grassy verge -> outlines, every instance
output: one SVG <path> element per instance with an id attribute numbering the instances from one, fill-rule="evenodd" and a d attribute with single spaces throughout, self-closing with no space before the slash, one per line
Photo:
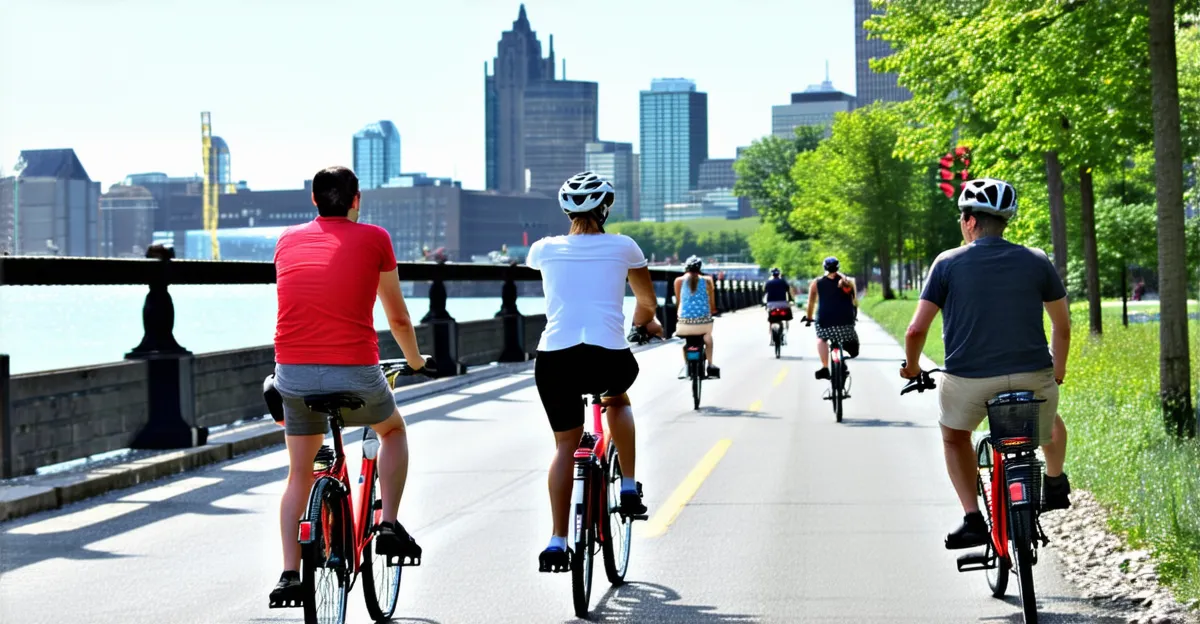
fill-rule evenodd
<path id="1" fill-rule="evenodd" d="M 1121 328 L 1119 307 L 1103 307 L 1105 334 L 1097 339 L 1088 335 L 1086 304 L 1072 307 L 1073 325 L 1072 350 L 1059 409 L 1070 430 L 1067 468 L 1075 485 L 1091 491 L 1110 511 L 1110 526 L 1136 547 L 1150 549 L 1158 561 L 1160 578 L 1174 589 L 1181 602 L 1200 599 L 1200 440 L 1176 441 L 1165 433 L 1157 400 L 1159 340 L 1157 323 L 1141 323 Z M 862 311 L 882 325 L 891 335 L 901 339 L 917 303 L 914 299 L 885 301 L 875 294 L 862 300 Z M 944 358 L 939 315 L 925 353 L 940 364 Z M 1190 341 L 1195 346 L 1200 335 L 1198 323 L 1191 322 Z M 1200 370 L 1200 353 L 1192 349 L 1193 370 Z"/>

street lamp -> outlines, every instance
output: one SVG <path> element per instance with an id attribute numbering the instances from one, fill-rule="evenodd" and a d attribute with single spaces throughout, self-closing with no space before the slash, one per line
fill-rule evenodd
<path id="1" fill-rule="evenodd" d="M 13 193 L 14 201 L 13 216 L 14 220 L 13 229 L 13 255 L 20 255 L 20 228 L 19 205 L 19 199 L 20 177 L 22 172 L 28 165 L 22 155 L 18 160 L 14 167 L 14 189 Z"/>

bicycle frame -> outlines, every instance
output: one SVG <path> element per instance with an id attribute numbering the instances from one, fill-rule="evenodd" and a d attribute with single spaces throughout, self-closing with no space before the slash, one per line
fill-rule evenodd
<path id="1" fill-rule="evenodd" d="M 999 450 L 996 445 L 1003 445 L 1006 439 L 988 441 L 991 447 L 993 464 L 990 488 L 989 504 L 991 516 L 994 520 L 991 532 L 992 546 L 999 557 L 1006 558 L 1010 557 L 1009 540 L 1028 539 L 1036 546 L 1038 536 L 1035 529 L 1040 500 L 1031 500 L 1029 493 L 1029 484 L 1014 476 L 1008 474 L 1009 465 L 1018 460 L 1027 460 L 1031 467 L 1040 467 L 1040 463 L 1031 451 L 1023 451 L 1012 453 Z M 1031 526 L 1012 526 L 1012 520 L 1009 516 L 1010 505 L 1031 505 Z M 1027 530 L 1030 534 L 1024 535 Z"/>
<path id="2" fill-rule="evenodd" d="M 593 397 L 591 402 L 593 427 L 591 432 L 585 430 L 574 456 L 575 467 L 572 500 L 572 507 L 575 511 L 575 519 L 573 529 L 574 542 L 578 543 L 587 521 L 594 521 L 596 510 L 591 507 L 600 500 L 606 500 L 607 484 L 603 478 L 599 478 L 599 490 L 595 492 L 588 492 L 588 479 L 593 469 L 600 467 L 607 456 L 609 440 L 603 428 L 603 407 L 598 397 Z M 597 532 L 598 540 L 603 541 L 604 537 L 602 532 Z"/>
<path id="3" fill-rule="evenodd" d="M 361 570 L 361 565 L 371 526 L 380 520 L 373 512 L 369 495 L 369 489 L 374 482 L 379 441 L 377 437 L 369 437 L 369 428 L 364 428 L 364 453 L 361 465 L 357 501 L 357 505 L 354 505 L 353 489 L 350 484 L 342 435 L 340 415 L 330 417 L 335 457 L 329 467 L 314 471 L 314 483 L 323 477 L 330 477 L 340 482 L 345 489 L 344 510 L 346 516 L 352 519 L 351 531 L 354 555 L 351 570 L 351 586 Z M 299 528 L 299 542 L 308 543 L 313 540 L 311 520 L 302 519 Z M 330 537 L 328 523 L 321 523 L 322 530 L 327 532 L 324 536 L 327 541 Z"/>

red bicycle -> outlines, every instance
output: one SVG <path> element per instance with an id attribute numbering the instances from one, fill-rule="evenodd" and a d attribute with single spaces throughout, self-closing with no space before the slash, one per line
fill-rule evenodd
<path id="1" fill-rule="evenodd" d="M 605 433 L 603 425 L 603 409 L 599 396 L 593 396 L 591 400 L 593 430 L 584 432 L 574 458 L 574 480 L 572 499 L 574 556 L 571 561 L 571 571 L 574 609 L 577 617 L 586 618 L 589 610 L 594 555 L 599 550 L 602 554 L 608 580 L 615 586 L 623 584 L 629 561 L 633 520 L 646 520 L 646 515 L 627 515 L 620 511 L 620 491 L 622 475 L 616 446 Z"/>
<path id="2" fill-rule="evenodd" d="M 271 608 L 302 607 L 306 624 L 344 624 L 347 598 L 360 573 L 372 581 L 362 586 L 368 614 L 376 621 L 387 621 L 395 611 L 401 579 L 401 567 L 420 565 L 420 557 L 389 556 L 376 552 L 374 527 L 382 520 L 383 503 L 376 462 L 380 441 L 371 427 L 363 427 L 361 463 L 356 497 L 352 496 L 342 436 L 343 421 L 341 411 L 361 408 L 366 402 L 360 397 L 349 392 L 303 397 L 310 410 L 328 415 L 334 447 L 323 445 L 315 457 L 313 469 L 315 478 L 305 510 L 298 527 L 298 540 L 301 545 L 301 581 L 303 598 L 298 603 L 271 604 Z M 409 375 L 426 372 L 411 370 L 401 359 L 382 364 L 391 380 L 395 374 Z"/>
<path id="3" fill-rule="evenodd" d="M 1040 525 L 1043 465 L 1036 455 L 1039 438 L 1038 428 L 1041 399 L 1037 399 L 1032 391 L 1011 391 L 998 394 L 987 402 L 989 433 L 977 442 L 976 449 L 978 467 L 977 490 L 982 503 L 981 508 L 989 524 L 991 538 L 984 551 L 962 555 L 956 560 L 959 572 L 984 570 L 994 598 L 1002 598 L 1006 593 L 1010 572 L 1014 567 L 1017 572 L 1023 619 L 1026 624 L 1036 624 L 1038 617 L 1032 568 L 1037 563 L 1039 542 L 1044 547 L 1049 541 Z M 900 394 L 937 388 L 930 375 L 941 370 L 923 371 L 903 388 Z"/>

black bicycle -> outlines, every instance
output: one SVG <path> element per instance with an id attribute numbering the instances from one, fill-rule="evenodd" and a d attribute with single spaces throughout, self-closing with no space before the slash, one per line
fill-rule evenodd
<path id="1" fill-rule="evenodd" d="M 1005 596 L 1011 569 L 1016 568 L 1024 623 L 1037 624 L 1038 618 L 1032 568 L 1037 562 L 1039 544 L 1044 547 L 1049 541 L 1040 525 L 1043 465 L 1036 455 L 1039 438 L 1038 427 L 1041 399 L 1037 399 L 1032 391 L 1013 391 L 996 394 L 987 404 L 989 431 L 976 445 L 978 467 L 977 490 L 990 530 L 990 539 L 982 552 L 969 553 L 958 557 L 957 567 L 960 572 L 984 570 L 994 598 Z M 902 389 L 901 394 L 937 388 L 930 375 L 941 370 L 923 371 Z"/>
<path id="2" fill-rule="evenodd" d="M 844 401 L 850 398 L 851 379 L 844 348 L 840 340 L 829 340 L 829 355 L 830 387 L 825 393 L 822 399 L 830 401 L 836 418 L 836 422 L 841 423 L 843 418 Z M 803 316 L 802 321 L 809 327 L 813 324 L 813 320 Z"/>
<path id="3" fill-rule="evenodd" d="M 784 334 L 784 330 L 783 323 L 790 319 L 790 310 L 785 308 L 775 308 L 769 310 L 768 314 L 771 331 L 772 343 L 776 359 L 781 358 L 781 348 L 783 344 Z"/>

